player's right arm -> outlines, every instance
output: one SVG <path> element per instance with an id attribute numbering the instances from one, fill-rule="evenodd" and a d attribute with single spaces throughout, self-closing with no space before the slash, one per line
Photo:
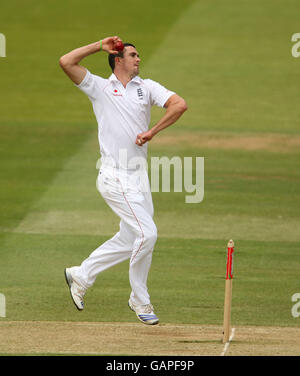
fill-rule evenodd
<path id="1" fill-rule="evenodd" d="M 108 37 L 102 40 L 102 49 L 101 46 L 100 41 L 95 42 L 85 46 L 75 49 L 68 53 L 64 55 L 59 59 L 59 63 L 61 67 L 71 80 L 77 85 L 81 83 L 84 78 L 86 74 L 87 69 L 79 64 L 82 59 L 101 50 L 108 52 L 110 54 L 116 54 L 119 52 L 114 49 L 115 43 L 122 40 L 117 36 L 112 37 Z"/>

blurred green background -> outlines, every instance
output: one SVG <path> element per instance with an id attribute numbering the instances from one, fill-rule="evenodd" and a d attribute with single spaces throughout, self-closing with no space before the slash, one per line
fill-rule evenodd
<path id="1" fill-rule="evenodd" d="M 149 289 L 151 298 L 161 322 L 205 324 L 222 324 L 226 251 L 227 241 L 233 237 L 236 246 L 234 269 L 235 275 L 231 320 L 237 325 L 297 326 L 300 320 L 291 316 L 291 296 L 299 291 L 300 199 L 299 192 L 300 120 L 299 94 L 300 60 L 291 56 L 291 35 L 299 31 L 299 1 L 289 0 L 169 1 L 139 2 L 135 0 L 115 1 L 20 1 L 12 0 L 1 5 L 0 32 L 6 36 L 6 58 L 0 58 L 1 207 L 0 222 L 0 292 L 6 295 L 7 315 L 3 320 L 133 321 L 137 318 L 128 310 L 127 301 L 130 292 L 127 261 L 101 274 L 86 296 L 86 311 L 78 313 L 71 302 L 62 271 L 66 266 L 77 265 L 97 247 L 118 230 L 118 220 L 106 205 L 96 190 L 96 162 L 99 157 L 96 121 L 89 101 L 64 74 L 58 64 L 59 57 L 72 49 L 111 35 L 118 35 L 124 40 L 135 44 L 142 58 L 141 77 L 154 79 L 186 99 L 189 109 L 177 123 L 155 137 L 149 146 L 149 156 L 205 157 L 205 193 L 203 203 L 185 204 L 185 192 L 153 193 L 155 215 L 159 236 L 149 277 Z M 108 78 L 110 72 L 105 53 L 87 57 L 82 64 L 95 74 Z M 152 125 L 163 113 L 162 109 L 153 108 Z"/>

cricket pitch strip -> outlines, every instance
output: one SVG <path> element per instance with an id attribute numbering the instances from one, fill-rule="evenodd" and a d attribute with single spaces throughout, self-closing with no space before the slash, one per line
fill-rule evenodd
<path id="1" fill-rule="evenodd" d="M 159 324 L 155 326 L 147 326 L 140 323 L 112 323 L 90 322 L 36 321 L 0 321 L 0 355 L 13 354 L 28 355 L 49 354 L 57 355 L 61 354 L 96 355 L 112 355 L 193 356 L 277 356 L 300 355 L 300 328 L 290 327 L 257 327 L 235 326 L 233 339 L 225 347 L 222 341 L 222 334 L 223 328 L 219 326 L 210 326 L 174 324 Z"/>

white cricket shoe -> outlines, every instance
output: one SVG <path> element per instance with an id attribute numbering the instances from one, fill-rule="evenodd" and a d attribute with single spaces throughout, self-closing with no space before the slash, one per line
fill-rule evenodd
<path id="1" fill-rule="evenodd" d="M 134 304 L 129 298 L 128 304 L 130 309 L 135 312 L 139 320 L 145 324 L 150 325 L 154 325 L 159 323 L 159 318 L 155 315 L 153 306 L 151 304 L 143 305 L 138 305 Z"/>
<path id="2" fill-rule="evenodd" d="M 66 268 L 64 271 L 66 281 L 69 287 L 70 291 L 71 297 L 76 307 L 80 311 L 84 309 L 84 303 L 83 298 L 85 294 L 86 290 L 86 289 L 75 280 L 73 275 L 72 274 L 72 268 Z"/>

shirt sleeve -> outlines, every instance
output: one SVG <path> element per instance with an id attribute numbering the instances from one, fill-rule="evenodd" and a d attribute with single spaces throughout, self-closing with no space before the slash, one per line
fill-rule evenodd
<path id="1" fill-rule="evenodd" d="M 159 83 L 149 79 L 146 79 L 145 82 L 150 91 L 150 102 L 152 106 L 155 105 L 159 107 L 163 107 L 166 102 L 175 92 L 171 91 L 167 89 Z"/>
<path id="2" fill-rule="evenodd" d="M 87 70 L 86 74 L 84 78 L 81 82 L 81 83 L 77 85 L 75 84 L 76 88 L 77 87 L 87 95 L 91 101 L 95 100 L 99 94 L 100 90 L 102 90 L 105 85 L 106 80 L 98 76 L 92 74 Z"/>

